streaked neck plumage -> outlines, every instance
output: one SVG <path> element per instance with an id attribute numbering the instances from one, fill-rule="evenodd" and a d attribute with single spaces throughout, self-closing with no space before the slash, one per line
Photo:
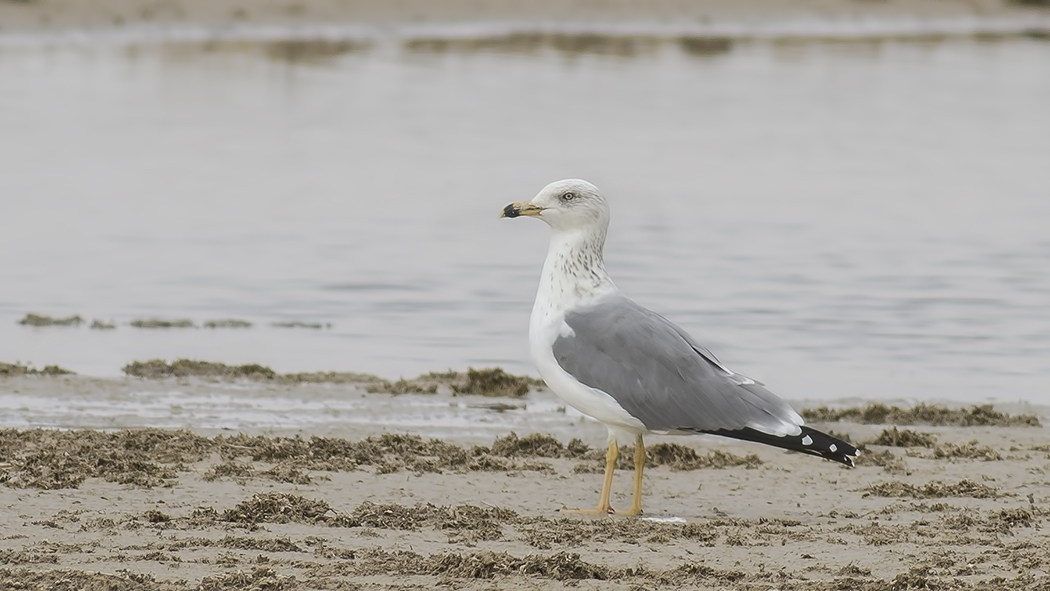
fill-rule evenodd
<path id="1" fill-rule="evenodd" d="M 605 269 L 603 251 L 606 235 L 606 228 L 603 224 L 580 229 L 555 229 L 552 234 L 548 253 L 543 269 L 533 312 L 533 320 L 556 314 L 560 316 L 566 309 L 593 301 L 615 292 L 616 288 Z"/>

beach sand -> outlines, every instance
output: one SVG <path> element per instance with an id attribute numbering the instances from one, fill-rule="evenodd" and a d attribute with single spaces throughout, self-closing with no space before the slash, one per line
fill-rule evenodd
<path id="1" fill-rule="evenodd" d="M 719 24 L 789 22 L 799 19 L 833 20 L 872 19 L 899 20 L 977 18 L 1023 18 L 1047 14 L 1045 3 L 1001 0 L 667 0 L 598 0 L 586 2 L 499 0 L 233 0 L 11 0 L 0 2 L 0 32 L 21 31 L 59 31 L 73 29 L 108 29 L 139 25 L 196 25 L 214 27 L 249 25 L 360 25 L 365 26 L 492 23 L 593 25 L 627 23 L 686 23 Z"/>
<path id="2" fill-rule="evenodd" d="M 579 431 L 584 441 L 538 434 L 505 434 L 481 446 L 475 439 L 429 439 L 378 425 L 372 432 L 325 433 L 216 434 L 169 429 L 111 430 L 0 430 L 0 589 L 515 589 L 643 589 L 666 588 L 739 589 L 1050 589 L 1050 438 L 1045 427 L 987 419 L 986 410 L 976 409 L 948 420 L 979 424 L 891 427 L 878 411 L 854 421 L 811 421 L 813 425 L 864 444 L 866 452 L 855 469 L 800 454 L 714 437 L 652 438 L 643 517 L 570 515 L 561 509 L 595 505 L 601 481 L 601 427 L 592 424 Z M 31 376 L 7 388 L 74 388 L 78 377 Z M 619 470 L 614 485 L 613 506 L 628 506 L 632 471 Z"/>

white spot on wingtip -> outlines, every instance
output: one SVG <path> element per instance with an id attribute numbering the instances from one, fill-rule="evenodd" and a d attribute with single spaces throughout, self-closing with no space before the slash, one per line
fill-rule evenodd
<path id="1" fill-rule="evenodd" d="M 802 444 L 807 446 L 812 444 L 813 442 L 812 438 L 808 435 L 807 435 L 802 438 Z"/>
<path id="2" fill-rule="evenodd" d="M 829 446 L 829 450 L 833 452 L 835 452 L 837 451 L 837 447 L 834 443 Z"/>

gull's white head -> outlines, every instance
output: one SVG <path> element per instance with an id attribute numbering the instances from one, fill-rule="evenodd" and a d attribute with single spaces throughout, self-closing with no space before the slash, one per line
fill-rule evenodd
<path id="1" fill-rule="evenodd" d="M 604 232 L 608 226 L 609 218 L 608 203 L 595 186 L 587 181 L 576 179 L 567 179 L 550 183 L 529 201 L 509 204 L 504 208 L 502 216 L 512 218 L 522 216 L 538 217 L 556 230 L 595 229 Z"/>

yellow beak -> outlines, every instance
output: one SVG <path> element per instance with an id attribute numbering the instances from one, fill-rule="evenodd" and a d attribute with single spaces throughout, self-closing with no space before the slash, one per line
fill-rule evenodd
<path id="1" fill-rule="evenodd" d="M 501 217 L 508 218 L 513 218 L 521 216 L 539 216 L 544 210 L 544 208 L 528 203 L 516 202 L 508 205 L 503 209 Z"/>

